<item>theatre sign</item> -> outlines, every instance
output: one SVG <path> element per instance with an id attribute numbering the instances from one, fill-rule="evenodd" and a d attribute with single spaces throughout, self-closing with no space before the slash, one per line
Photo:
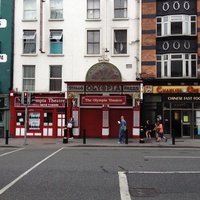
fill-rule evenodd
<path id="1" fill-rule="evenodd" d="M 107 84 L 98 84 L 92 83 L 94 84 L 75 85 L 67 84 L 67 92 L 101 92 L 113 92 L 117 93 L 126 92 L 139 92 L 140 90 L 140 85 L 130 84 L 119 84 L 121 83 L 115 84 L 111 83 Z"/>

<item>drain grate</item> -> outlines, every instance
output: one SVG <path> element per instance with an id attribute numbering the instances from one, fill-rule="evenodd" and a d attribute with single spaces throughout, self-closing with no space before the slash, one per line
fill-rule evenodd
<path id="1" fill-rule="evenodd" d="M 130 188 L 130 195 L 134 197 L 154 197 L 158 195 L 158 194 L 155 190 L 154 188 Z"/>

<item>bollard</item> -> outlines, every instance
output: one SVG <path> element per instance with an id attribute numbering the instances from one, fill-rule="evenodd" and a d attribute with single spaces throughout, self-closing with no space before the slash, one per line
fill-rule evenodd
<path id="1" fill-rule="evenodd" d="M 172 129 L 172 145 L 175 145 L 175 131 L 176 130 Z"/>
<path id="2" fill-rule="evenodd" d="M 83 133 L 83 144 L 86 144 L 86 130 L 84 128 Z"/>
<path id="3" fill-rule="evenodd" d="M 140 128 L 140 136 L 139 143 L 145 143 L 144 138 L 144 130 L 142 125 Z"/>
<path id="4" fill-rule="evenodd" d="M 126 129 L 125 134 L 125 144 L 128 144 L 128 129 Z"/>
<path id="5" fill-rule="evenodd" d="M 8 140 L 9 136 L 8 130 L 6 130 L 6 137 L 5 144 L 8 144 Z"/>
<path id="6" fill-rule="evenodd" d="M 68 143 L 67 131 L 68 131 L 66 127 L 64 130 L 64 134 L 63 143 Z"/>

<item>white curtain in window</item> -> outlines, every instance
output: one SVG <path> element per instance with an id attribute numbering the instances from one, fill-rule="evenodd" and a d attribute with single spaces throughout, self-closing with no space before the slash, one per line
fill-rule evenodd
<path id="1" fill-rule="evenodd" d="M 36 0 L 24 0 L 24 19 L 28 20 L 32 20 L 36 19 Z"/>
<path id="2" fill-rule="evenodd" d="M 62 19 L 63 17 L 63 0 L 51 0 L 51 19 Z"/>

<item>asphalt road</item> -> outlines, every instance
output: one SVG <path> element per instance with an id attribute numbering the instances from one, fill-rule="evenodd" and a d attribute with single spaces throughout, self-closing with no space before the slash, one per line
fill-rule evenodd
<path id="1" fill-rule="evenodd" d="M 94 148 L 79 147 L 58 148 L 49 147 L 50 148 L 0 148 L 0 199 L 3 200 L 159 200 L 172 200 L 176 199 L 187 200 L 200 200 L 200 149 L 181 149 L 147 148 L 143 149 L 129 148 Z"/>

